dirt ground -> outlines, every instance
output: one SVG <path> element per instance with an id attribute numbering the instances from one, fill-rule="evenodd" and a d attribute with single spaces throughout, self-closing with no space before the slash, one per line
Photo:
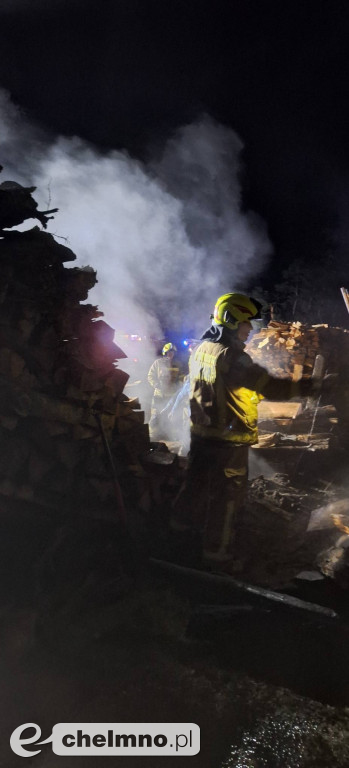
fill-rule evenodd
<path id="1" fill-rule="evenodd" d="M 289 688 L 269 682 L 270 667 L 263 662 L 256 677 L 239 668 L 238 650 L 234 653 L 234 633 L 225 628 L 204 635 L 188 631 L 194 603 L 144 579 L 143 584 L 131 585 L 122 597 L 80 603 L 80 611 L 43 619 L 22 608 L 3 611 L 2 656 L 1 751 L 0 764 L 9 768 L 22 765 L 23 759 L 10 752 L 9 735 L 20 724 L 30 722 L 40 725 L 43 738 L 47 738 L 56 722 L 196 722 L 201 728 L 201 751 L 198 756 L 177 758 L 176 765 L 201 768 L 331 768 L 346 768 L 349 760 L 349 707 L 331 706 L 295 692 L 292 680 Z M 39 766 L 70 768 L 76 764 L 76 758 L 59 757 L 52 754 L 49 744 L 32 760 Z M 125 767 L 144 765 L 153 768 L 173 765 L 173 758 L 120 758 L 117 764 Z M 258 669 L 263 634 L 256 633 L 249 652 L 254 654 L 254 667 Z M 78 764 L 91 766 L 91 758 L 78 758 Z M 97 765 L 110 765 L 110 758 L 98 758 Z M 299 677 L 295 660 L 290 657 L 296 677 Z M 344 649 L 338 646 L 339 664 Z"/>
<path id="2" fill-rule="evenodd" d="M 260 476 L 256 470 L 251 481 L 248 507 L 240 535 L 241 568 L 237 578 L 271 590 L 282 590 L 299 598 L 334 608 L 336 619 L 293 608 L 285 611 L 250 603 L 218 588 L 204 584 L 197 588 L 195 579 L 164 578 L 147 561 L 135 576 L 87 577 L 74 592 L 50 595 L 50 601 L 30 599 L 30 586 L 17 585 L 14 598 L 2 591 L 0 643 L 2 690 L 0 717 L 1 744 L 0 765 L 9 768 L 23 765 L 23 759 L 12 752 L 8 743 L 13 730 L 23 723 L 38 723 L 44 740 L 57 722 L 195 722 L 201 727 L 201 752 L 193 757 L 178 756 L 175 765 L 196 768 L 346 768 L 349 764 L 349 704 L 347 592 L 328 578 L 313 582 L 295 578 L 301 571 L 313 569 L 320 539 L 306 534 L 311 508 L 339 495 L 339 485 L 325 477 L 323 484 L 300 478 L 298 484 L 284 473 Z M 34 765 L 50 768 L 112 764 L 110 758 L 59 757 L 53 754 L 49 743 L 32 760 Z M 172 757 L 117 758 L 117 765 L 131 768 L 144 764 L 148 768 L 165 768 L 173 764 Z M 321 547 L 326 543 L 329 534 L 321 532 Z"/>

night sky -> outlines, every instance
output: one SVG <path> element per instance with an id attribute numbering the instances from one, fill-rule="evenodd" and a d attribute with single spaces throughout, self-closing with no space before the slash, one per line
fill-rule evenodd
<path id="1" fill-rule="evenodd" d="M 341 280 L 347 264 L 349 193 L 349 7 L 346 1 L 230 0 L 69 0 L 0 3 L 1 86 L 9 91 L 15 103 L 24 108 L 29 116 L 56 134 L 77 135 L 104 149 L 126 149 L 132 156 L 146 159 L 181 125 L 188 123 L 204 112 L 222 124 L 233 128 L 244 142 L 242 182 L 243 204 L 259 213 L 266 222 L 274 251 L 269 280 L 296 257 L 314 264 L 329 247 L 336 251 Z"/>

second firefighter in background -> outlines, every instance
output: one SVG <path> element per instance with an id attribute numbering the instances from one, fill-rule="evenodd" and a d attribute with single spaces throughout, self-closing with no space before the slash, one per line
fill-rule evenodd
<path id="1" fill-rule="evenodd" d="M 164 426 L 165 419 L 161 415 L 169 401 L 178 390 L 180 373 L 179 366 L 176 362 L 175 357 L 177 349 L 173 343 L 169 342 L 163 346 L 161 356 L 156 359 L 151 366 L 148 373 L 148 381 L 153 390 L 149 428 L 150 436 L 152 440 L 158 440 L 166 437 L 166 430 Z"/>

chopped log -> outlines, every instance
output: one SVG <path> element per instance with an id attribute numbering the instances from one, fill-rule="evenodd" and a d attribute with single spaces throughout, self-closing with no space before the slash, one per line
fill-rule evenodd
<path id="1" fill-rule="evenodd" d="M 331 328 L 323 324 L 314 326 L 298 323 L 279 323 L 275 321 L 271 321 L 266 328 L 261 329 L 247 344 L 247 350 L 254 360 L 265 366 L 273 375 L 286 376 L 292 376 L 295 364 L 304 366 L 304 376 L 310 375 L 313 369 L 316 355 L 320 353 L 324 356 L 328 373 L 339 369 L 342 355 L 349 355 L 349 331 L 339 328 Z"/>
<path id="2" fill-rule="evenodd" d="M 0 258 L 2 263 L 8 261 L 11 263 L 15 262 L 16 271 L 23 270 L 23 275 L 29 280 L 31 279 L 35 281 L 39 280 L 43 277 L 38 270 L 53 266 L 61 266 L 64 262 L 76 260 L 76 256 L 71 249 L 64 245 L 57 242 L 51 234 L 43 232 L 37 226 L 32 229 L 24 232 L 13 231 L 4 233 L 4 239 L 0 241 Z M 38 301 L 43 297 L 37 296 Z M 45 279 L 49 275 L 45 273 Z"/>
<path id="3" fill-rule="evenodd" d="M 7 181 L 0 184 L 0 230 L 18 225 L 28 219 L 33 218 L 39 219 L 42 225 L 46 228 L 48 220 L 53 217 L 49 215 L 58 211 L 57 208 L 42 212 L 37 209 L 38 204 L 32 197 L 32 193 L 36 190 L 36 186 L 24 187 L 15 181 Z"/>
<path id="4" fill-rule="evenodd" d="M 324 575 L 335 580 L 340 585 L 342 589 L 349 589 L 349 546 L 343 546 L 344 543 L 348 544 L 349 537 L 347 534 L 342 542 L 342 546 L 338 545 L 338 544 L 320 552 L 317 558 L 317 564 L 321 571 Z"/>
<path id="5" fill-rule="evenodd" d="M 150 445 L 148 426 L 144 424 L 144 414 L 137 400 L 128 398 L 123 391 L 130 376 L 116 366 L 126 355 L 114 341 L 115 330 L 103 320 L 103 312 L 91 304 L 81 304 L 97 281 L 96 271 L 90 266 L 67 269 L 64 264 L 75 260 L 76 256 L 71 250 L 37 227 L 25 232 L 3 231 L 0 241 L 0 426 L 3 460 L 0 464 L 0 492 L 15 497 L 29 498 L 49 509 L 92 509 L 92 513 L 109 514 L 114 480 L 108 477 L 103 436 L 96 420 L 97 415 L 114 458 L 118 455 L 118 476 L 125 474 L 128 484 L 131 471 L 135 474 L 140 500 L 148 489 L 145 469 L 139 475 L 139 455 L 148 452 Z M 39 212 L 31 194 L 35 188 L 24 188 L 10 182 L 0 187 L 0 228 L 11 226 L 31 216 L 36 216 L 44 226 L 51 211 Z M 16 449 L 22 443 L 22 452 Z"/>
<path id="6" fill-rule="evenodd" d="M 334 529 L 337 528 L 342 531 L 341 524 L 349 526 L 349 498 L 343 498 L 329 503 L 312 511 L 311 514 L 307 530 L 309 531 L 329 529 Z"/>
<path id="7" fill-rule="evenodd" d="M 82 301 L 87 299 L 89 290 L 94 287 L 97 281 L 97 273 L 91 267 L 74 268 L 66 269 L 62 276 L 61 282 L 65 293 L 71 301 Z"/>

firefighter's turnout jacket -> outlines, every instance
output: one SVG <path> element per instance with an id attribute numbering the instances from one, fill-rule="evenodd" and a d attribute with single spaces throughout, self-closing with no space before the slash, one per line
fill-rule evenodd
<path id="1" fill-rule="evenodd" d="M 178 387 L 179 369 L 170 359 L 166 357 L 157 358 L 150 367 L 148 374 L 148 381 L 153 389 L 153 396 L 157 398 L 168 398 L 172 396 Z"/>
<path id="2" fill-rule="evenodd" d="M 289 399 L 294 396 L 307 396 L 312 390 L 312 380 L 295 382 L 273 378 L 244 351 L 245 344 L 232 332 L 219 326 L 214 326 L 206 332 L 202 341 L 192 352 L 189 360 L 190 376 L 191 443 L 188 469 L 184 488 L 177 498 L 174 508 L 171 524 L 174 530 L 192 529 L 199 537 L 203 561 L 225 569 L 234 566 L 236 529 L 239 524 L 247 491 L 248 471 L 248 447 L 258 441 L 257 420 L 257 405 L 262 396 L 275 400 Z"/>
<path id="3" fill-rule="evenodd" d="M 295 382 L 270 376 L 267 370 L 252 361 L 251 357 L 244 351 L 244 343 L 232 337 L 224 344 L 224 333 L 220 341 L 203 340 L 192 353 L 189 363 L 190 371 L 191 434 L 200 438 L 224 441 L 238 445 L 252 445 L 258 441 L 257 417 L 257 404 L 264 397 L 273 400 L 281 400 L 299 396 L 306 396 L 311 390 L 311 382 L 307 380 Z"/>

